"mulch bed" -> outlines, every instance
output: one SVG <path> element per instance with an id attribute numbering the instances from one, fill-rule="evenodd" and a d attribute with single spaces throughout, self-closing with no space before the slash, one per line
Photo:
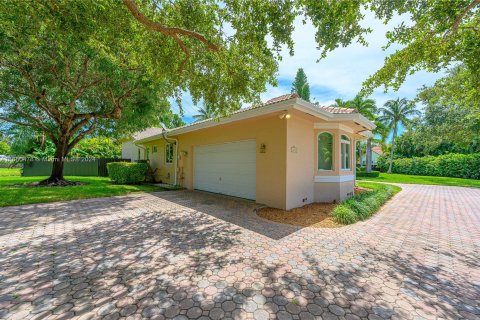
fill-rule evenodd
<path id="1" fill-rule="evenodd" d="M 257 211 L 257 215 L 265 219 L 280 223 L 304 227 L 321 228 L 336 228 L 344 226 L 336 221 L 330 216 L 332 211 L 336 205 L 335 203 L 312 203 L 299 208 L 296 208 L 288 211 L 274 208 L 261 208 Z M 359 187 L 355 187 L 355 194 L 371 191 L 368 189 Z"/>

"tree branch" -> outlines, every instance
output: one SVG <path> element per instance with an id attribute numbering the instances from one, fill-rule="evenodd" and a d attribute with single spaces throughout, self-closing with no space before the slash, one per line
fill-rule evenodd
<path id="1" fill-rule="evenodd" d="M 94 120 L 88 129 L 82 132 L 69 143 L 67 147 L 67 151 L 66 154 L 81 140 L 87 135 L 91 133 L 95 130 L 96 126 L 96 121 Z"/>
<path id="2" fill-rule="evenodd" d="M 171 37 L 180 45 L 176 39 L 180 35 L 182 35 L 197 39 L 198 40 L 207 46 L 208 49 L 215 52 L 219 51 L 219 47 L 210 41 L 203 35 L 197 32 L 177 27 L 169 27 L 153 21 L 144 16 L 140 11 L 136 5 L 133 0 L 123 0 L 124 5 L 125 5 L 137 21 L 141 23 L 150 30 L 154 31 L 159 32 L 167 36 Z"/>
<path id="3" fill-rule="evenodd" d="M 480 4 L 480 0 L 473 0 L 459 15 L 455 20 L 452 26 L 451 32 L 449 33 L 456 33 L 459 27 L 461 22 L 467 13 L 473 9 L 476 5 Z"/>

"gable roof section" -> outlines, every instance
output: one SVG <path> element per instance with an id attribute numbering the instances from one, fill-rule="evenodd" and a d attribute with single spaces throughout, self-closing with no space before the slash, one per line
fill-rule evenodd
<path id="1" fill-rule="evenodd" d="M 338 117 L 338 120 L 350 120 L 363 123 L 365 127 L 375 128 L 374 124 L 360 114 L 356 109 L 331 106 L 326 107 L 313 104 L 302 99 L 295 93 L 278 96 L 271 99 L 262 104 L 253 105 L 249 107 L 240 109 L 232 113 L 230 116 L 217 119 L 212 118 L 195 122 L 172 129 L 167 129 L 166 132 L 169 135 L 176 135 L 198 130 L 209 127 L 218 125 L 253 117 L 279 111 L 292 107 L 296 108 L 304 112 L 326 120 L 331 121 Z M 146 132 L 148 129 L 142 132 L 139 138 L 135 137 L 136 142 L 145 142 L 153 140 L 161 135 L 164 131 L 160 128 L 150 128 L 153 129 L 150 133 Z"/>
<path id="2" fill-rule="evenodd" d="M 373 146 L 372 149 L 372 151 L 378 154 L 379 155 L 383 155 L 383 152 L 381 146 Z"/>
<path id="3" fill-rule="evenodd" d="M 356 110 L 358 109 L 341 107 L 331 106 L 320 106 L 319 108 L 331 113 L 338 114 L 345 114 L 360 113 Z"/>

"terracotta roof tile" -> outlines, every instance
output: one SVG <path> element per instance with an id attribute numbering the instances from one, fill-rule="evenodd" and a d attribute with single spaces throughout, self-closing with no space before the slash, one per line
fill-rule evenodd
<path id="1" fill-rule="evenodd" d="M 383 152 L 381 146 L 373 146 L 372 149 L 372 151 L 380 155 L 383 155 Z"/>
<path id="2" fill-rule="evenodd" d="M 348 108 L 332 106 L 320 106 L 319 108 L 328 112 L 336 114 L 347 114 L 358 113 L 358 111 L 356 109 L 352 108 Z"/>
<path id="3" fill-rule="evenodd" d="M 266 101 L 264 105 L 266 105 L 282 101 L 287 100 L 294 98 L 298 98 L 299 96 L 299 95 L 295 93 L 290 93 L 292 94 L 287 94 L 276 97 Z"/>

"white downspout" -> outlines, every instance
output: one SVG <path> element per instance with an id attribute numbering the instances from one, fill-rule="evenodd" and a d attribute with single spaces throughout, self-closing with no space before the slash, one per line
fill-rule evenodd
<path id="1" fill-rule="evenodd" d="M 175 154 L 174 173 L 174 184 L 176 187 L 177 183 L 177 179 L 178 163 L 178 147 L 179 143 L 178 139 L 172 138 L 167 138 L 166 135 L 167 132 L 163 130 L 162 135 L 164 139 L 164 140 L 170 143 L 168 139 L 175 141 Z"/>

